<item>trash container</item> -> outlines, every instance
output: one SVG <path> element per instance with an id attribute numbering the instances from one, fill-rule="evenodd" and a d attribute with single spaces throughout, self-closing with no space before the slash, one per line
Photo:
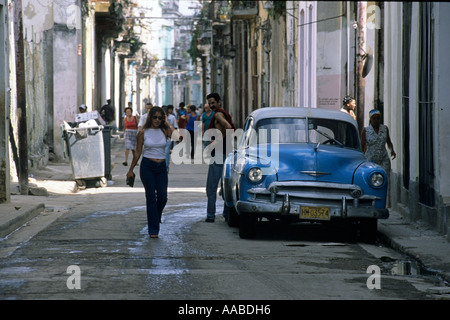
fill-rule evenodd
<path id="1" fill-rule="evenodd" d="M 107 186 L 107 181 L 105 177 L 105 152 L 103 136 L 103 125 L 95 126 L 73 128 L 66 128 L 64 131 L 64 136 L 70 161 L 73 177 L 79 187 L 86 187 L 88 181 L 98 181 L 100 186 L 103 187 Z"/>

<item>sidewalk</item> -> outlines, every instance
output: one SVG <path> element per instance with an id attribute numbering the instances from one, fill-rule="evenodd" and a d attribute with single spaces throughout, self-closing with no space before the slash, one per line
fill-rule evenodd
<path id="1" fill-rule="evenodd" d="M 417 261 L 423 269 L 437 275 L 450 283 L 450 244 L 444 236 L 419 222 L 409 222 L 397 212 L 391 210 L 389 220 L 379 220 L 378 225 L 379 237 L 384 243 Z M 41 213 L 46 210 L 45 202 L 50 198 L 46 196 L 26 196 L 15 194 L 11 196 L 11 202 L 6 204 L 0 204 L 0 240 Z M 76 192 L 76 183 L 71 180 L 72 172 L 69 163 L 49 164 L 46 169 L 39 172 L 39 177 L 35 177 L 41 194 L 54 193 L 67 193 Z M 111 142 L 112 163 L 114 163 L 114 149 L 122 151 L 123 139 L 114 136 Z"/>
<path id="2" fill-rule="evenodd" d="M 425 271 L 436 274 L 446 281 L 450 283 L 450 244 L 444 235 L 441 235 L 430 227 L 419 222 L 410 222 L 401 216 L 398 212 L 390 210 L 390 217 L 386 220 L 379 220 L 378 225 L 378 234 L 380 239 L 389 246 L 407 255 L 418 262 Z"/>

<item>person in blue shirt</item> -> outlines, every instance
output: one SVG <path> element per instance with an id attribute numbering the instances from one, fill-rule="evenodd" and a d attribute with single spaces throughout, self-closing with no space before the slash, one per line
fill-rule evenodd
<path id="1" fill-rule="evenodd" d="M 204 110 L 201 117 L 202 123 L 202 138 L 206 129 L 207 130 L 213 117 L 215 113 L 211 109 L 209 105 L 210 104 L 205 104 L 204 109 Z M 204 145 L 205 147 L 208 145 L 209 141 L 204 141 Z"/>
<path id="2" fill-rule="evenodd" d="M 196 112 L 196 108 L 195 105 L 189 105 L 188 107 L 188 111 L 189 111 L 186 115 L 186 119 L 187 123 L 186 125 L 186 129 L 189 133 L 190 137 L 190 154 L 191 160 L 194 159 L 194 146 L 195 134 L 198 130 L 195 123 L 197 120 L 198 116 Z"/>

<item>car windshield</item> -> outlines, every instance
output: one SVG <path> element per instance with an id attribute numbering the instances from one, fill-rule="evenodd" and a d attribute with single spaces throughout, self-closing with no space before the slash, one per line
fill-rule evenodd
<path id="1" fill-rule="evenodd" d="M 268 143 L 301 143 L 324 144 L 328 144 L 341 147 L 346 147 L 355 149 L 359 149 L 360 145 L 358 133 L 355 127 L 350 123 L 344 121 L 340 121 L 332 119 L 308 118 L 272 118 L 268 119 L 263 119 L 258 122 L 254 131 L 255 135 L 251 140 L 255 143 L 263 144 Z"/>

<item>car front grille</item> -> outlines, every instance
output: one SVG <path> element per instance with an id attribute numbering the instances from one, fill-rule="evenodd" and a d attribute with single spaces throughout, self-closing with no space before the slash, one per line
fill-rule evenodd
<path id="1" fill-rule="evenodd" d="M 253 195 L 253 201 L 269 201 L 273 203 L 281 201 L 288 195 L 292 203 L 296 203 L 302 205 L 311 205 L 320 206 L 341 207 L 343 200 L 354 207 L 373 207 L 375 202 L 378 198 L 374 196 L 364 194 L 361 188 L 357 185 L 307 181 L 303 182 L 295 181 L 288 181 L 286 182 L 274 182 L 270 184 L 268 188 L 254 188 L 247 191 Z"/>

